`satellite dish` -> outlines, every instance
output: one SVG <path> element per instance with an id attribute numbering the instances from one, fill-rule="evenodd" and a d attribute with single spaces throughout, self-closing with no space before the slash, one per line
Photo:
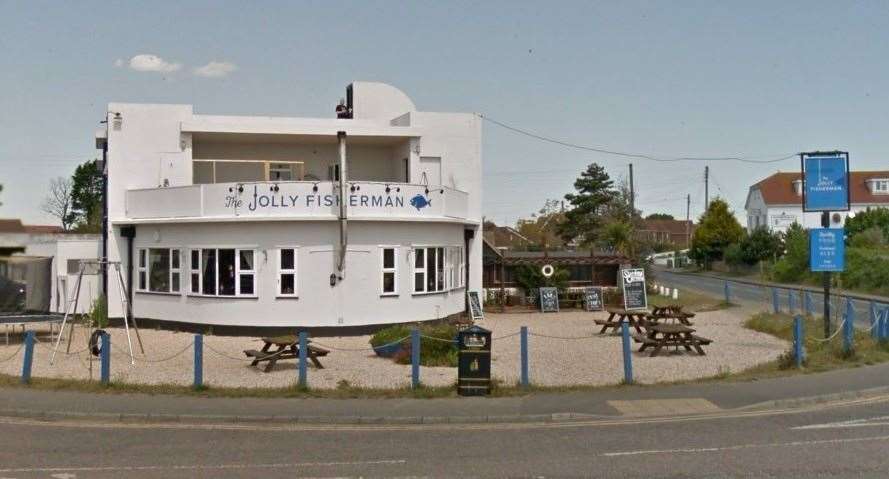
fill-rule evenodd
<path id="1" fill-rule="evenodd" d="M 551 264 L 546 264 L 541 267 L 541 272 L 543 276 L 547 278 L 551 277 L 554 273 L 554 268 Z"/>

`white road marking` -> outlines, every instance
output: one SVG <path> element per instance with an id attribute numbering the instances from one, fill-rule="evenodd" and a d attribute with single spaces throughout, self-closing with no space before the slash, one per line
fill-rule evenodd
<path id="1" fill-rule="evenodd" d="M 77 475 L 76 474 L 66 473 L 61 473 L 57 474 L 52 474 L 51 477 L 55 479 L 76 479 Z"/>
<path id="2" fill-rule="evenodd" d="M 854 438 L 801 441 L 779 443 L 749 444 L 719 447 L 678 449 L 650 450 L 623 451 L 619 452 L 604 453 L 600 456 L 607 457 L 612 457 L 642 455 L 671 454 L 691 454 L 730 451 L 749 449 L 784 447 L 793 447 L 864 442 L 889 441 L 889 435 L 881 436 Z"/>
<path id="3" fill-rule="evenodd" d="M 1 473 L 65 472 L 73 471 L 84 472 L 131 471 L 166 470 L 225 470 L 248 469 L 277 469 L 319 467 L 389 465 L 404 464 L 408 461 L 402 459 L 387 460 L 323 462 L 282 463 L 276 464 L 237 464 L 203 465 L 153 466 L 107 466 L 85 467 L 55 467 L 33 468 L 18 468 L 0 469 Z M 76 475 L 68 475 L 69 478 L 76 478 Z M 51 477 L 63 476 L 58 474 Z"/>
<path id="4" fill-rule="evenodd" d="M 847 428 L 864 427 L 885 426 L 889 426 L 889 416 L 882 416 L 878 417 L 860 419 L 827 423 L 794 427 L 792 430 L 803 430 L 826 429 Z"/>

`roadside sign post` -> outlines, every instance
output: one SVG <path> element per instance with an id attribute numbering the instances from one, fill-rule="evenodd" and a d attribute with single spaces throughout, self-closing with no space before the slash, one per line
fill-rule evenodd
<path id="1" fill-rule="evenodd" d="M 831 272 L 843 270 L 843 228 L 831 228 L 831 211 L 850 211 L 850 196 L 849 153 L 840 151 L 800 153 L 803 186 L 802 191 L 803 212 L 821 212 L 821 230 L 810 230 L 810 267 L 812 272 L 823 271 L 824 305 L 824 338 L 830 337 L 830 300 Z M 839 231 L 839 242 L 822 250 L 812 243 L 817 231 L 824 234 L 817 239 L 823 239 L 828 244 L 828 234 L 824 231 Z M 811 261 L 817 257 L 825 262 L 818 265 Z M 839 216 L 835 220 L 839 224 Z M 834 255 L 829 254 L 832 250 Z M 832 255 L 834 260 L 829 259 Z"/>

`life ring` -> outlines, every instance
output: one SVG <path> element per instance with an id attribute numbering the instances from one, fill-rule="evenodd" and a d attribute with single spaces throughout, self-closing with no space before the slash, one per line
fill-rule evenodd
<path id="1" fill-rule="evenodd" d="M 544 277 L 548 278 L 552 276 L 553 275 L 555 271 L 553 266 L 549 264 L 546 264 L 541 267 L 541 273 Z"/>
<path id="2" fill-rule="evenodd" d="M 90 352 L 93 356 L 98 357 L 101 353 L 101 347 L 99 339 L 102 335 L 107 333 L 103 330 L 99 329 L 93 332 L 90 337 L 88 343 Z"/>

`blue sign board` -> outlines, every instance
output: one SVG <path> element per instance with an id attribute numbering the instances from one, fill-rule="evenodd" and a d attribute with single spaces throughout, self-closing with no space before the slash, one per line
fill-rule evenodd
<path id="1" fill-rule="evenodd" d="M 820 228 L 809 230 L 810 240 L 810 269 L 814 272 L 840 272 L 844 271 L 844 229 L 840 228 Z"/>
<path id="2" fill-rule="evenodd" d="M 804 211 L 844 211 L 849 210 L 849 184 L 848 161 L 846 154 L 837 154 L 828 156 L 812 156 L 804 157 Z"/>

